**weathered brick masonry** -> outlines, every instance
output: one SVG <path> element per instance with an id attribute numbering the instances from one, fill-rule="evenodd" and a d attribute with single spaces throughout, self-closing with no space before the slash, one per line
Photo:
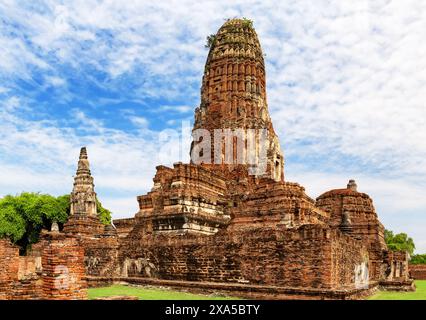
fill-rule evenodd
<path id="1" fill-rule="evenodd" d="M 44 238 L 44 248 L 42 254 L 42 272 L 43 298 L 54 300 L 87 299 L 87 286 L 85 278 L 84 257 L 84 250 L 79 241 L 73 237 L 68 237 L 62 233 L 47 233 Z"/>
<path id="2" fill-rule="evenodd" d="M 118 219 L 114 220 L 114 225 L 116 228 L 118 236 L 122 238 L 126 237 L 132 230 L 135 224 L 135 219 L 133 218 L 127 218 L 123 219 Z"/>
<path id="3" fill-rule="evenodd" d="M 141 234 L 137 227 L 121 246 L 119 260 L 123 267 L 121 276 L 136 277 L 147 277 L 170 280 L 179 280 L 209 282 L 238 283 L 256 285 L 271 285 L 291 287 L 304 287 L 329 289 L 355 286 L 354 267 L 368 260 L 367 250 L 359 246 L 357 241 L 326 226 L 316 225 L 305 225 L 298 228 L 285 230 L 263 228 L 232 233 L 224 231 L 212 236 L 196 236 L 188 237 Z M 136 241 L 141 241 L 139 246 L 134 245 Z"/>
<path id="4" fill-rule="evenodd" d="M 84 263 L 84 251 L 77 239 L 65 235 L 60 233 L 52 232 L 54 233 L 44 233 L 41 240 L 27 256 L 19 256 L 19 248 L 11 244 L 6 240 L 0 240 L 0 299 L 15 300 L 25 300 L 58 299 L 62 300 L 73 299 L 87 299 Z"/>
<path id="5" fill-rule="evenodd" d="M 14 282 L 18 281 L 19 261 L 19 247 L 13 245 L 7 240 L 0 240 L 0 298 L 5 299 L 9 298 L 12 287 Z"/>
<path id="6" fill-rule="evenodd" d="M 418 280 L 426 280 L 426 265 L 422 264 L 418 265 L 411 265 L 413 264 L 409 265 L 409 269 L 410 275 L 413 279 Z"/>

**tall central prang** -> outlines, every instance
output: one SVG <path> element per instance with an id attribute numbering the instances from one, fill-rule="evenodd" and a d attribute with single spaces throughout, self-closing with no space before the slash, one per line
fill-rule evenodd
<path id="1" fill-rule="evenodd" d="M 265 148 L 265 176 L 279 181 L 284 179 L 284 161 L 278 138 L 274 130 L 268 109 L 266 94 L 265 65 L 259 40 L 250 20 L 244 19 L 230 19 L 216 33 L 208 38 L 208 44 L 210 48 L 205 67 L 202 82 L 200 107 L 195 110 L 195 117 L 194 130 L 209 130 L 211 139 L 211 152 L 204 158 L 205 162 L 217 165 L 223 172 L 225 168 L 232 170 L 239 164 L 247 165 L 246 151 L 249 147 L 249 140 L 247 131 L 255 132 L 256 136 L 254 146 L 257 157 L 260 148 Z M 204 140 L 195 135 L 193 144 L 191 146 L 191 158 L 203 156 L 205 150 L 195 147 Z M 233 132 L 234 137 L 228 141 L 230 145 L 219 145 L 220 134 L 215 136 L 215 133 Z M 260 141 L 260 130 L 266 131 L 266 140 Z M 241 138 L 241 149 L 239 149 L 237 138 Z M 232 160 L 227 162 L 226 158 Z M 242 136 L 237 135 L 242 132 Z"/>

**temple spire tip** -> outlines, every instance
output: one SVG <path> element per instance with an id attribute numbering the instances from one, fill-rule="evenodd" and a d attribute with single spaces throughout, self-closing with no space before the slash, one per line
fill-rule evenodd
<path id="1" fill-rule="evenodd" d="M 82 159 L 86 159 L 88 158 L 87 155 L 87 151 L 86 147 L 81 147 L 80 153 L 80 157 L 78 158 Z"/>

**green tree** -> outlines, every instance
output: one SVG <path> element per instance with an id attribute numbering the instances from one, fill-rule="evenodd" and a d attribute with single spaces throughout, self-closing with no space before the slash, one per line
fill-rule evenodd
<path id="1" fill-rule="evenodd" d="M 49 229 L 53 220 L 62 224 L 66 221 L 68 215 L 61 201 L 51 195 L 36 193 L 23 192 L 19 195 L 15 196 L 8 195 L 0 200 L 0 237 L 8 237 L 15 243 L 21 246 L 24 251 L 32 244 L 38 241 L 40 232 L 44 228 Z"/>
<path id="2" fill-rule="evenodd" d="M 252 28 L 253 26 L 253 21 L 245 17 L 243 17 L 243 25 L 244 27 L 248 27 Z"/>
<path id="3" fill-rule="evenodd" d="M 19 195 L 14 196 L 8 195 L 0 200 L 0 238 L 9 238 L 13 242 L 21 247 L 22 251 L 26 251 L 31 244 L 35 243 L 39 240 L 39 236 L 42 229 L 50 229 L 52 223 L 55 221 L 62 227 L 69 217 L 70 211 L 70 195 L 65 195 L 56 197 L 46 194 L 24 192 Z M 97 212 L 102 223 L 107 224 L 111 224 L 111 212 L 103 207 L 97 199 Z"/>
<path id="4" fill-rule="evenodd" d="M 414 249 L 415 251 L 415 246 L 414 242 L 412 238 L 408 237 L 408 235 L 404 233 L 400 233 L 395 235 L 394 234 L 393 232 L 389 230 L 385 230 L 385 240 L 387 245 L 390 250 L 399 251 L 408 251 L 410 255 L 413 255 Z"/>
<path id="5" fill-rule="evenodd" d="M 100 201 L 97 198 L 97 212 L 100 220 L 103 224 L 107 225 L 111 223 L 111 211 L 103 207 Z"/>
<path id="6" fill-rule="evenodd" d="M 0 238 L 10 238 L 13 242 L 17 242 L 19 240 L 24 236 L 26 228 L 26 224 L 24 218 L 19 214 L 14 206 L 6 202 L 0 201 Z"/>
<path id="7" fill-rule="evenodd" d="M 66 213 L 66 217 L 68 217 L 70 213 L 70 196 L 71 195 L 67 194 L 65 195 L 64 195 L 57 197 L 59 207 L 60 207 L 61 212 L 62 212 Z"/>
<path id="8" fill-rule="evenodd" d="M 410 263 L 413 264 L 426 264 L 426 254 L 416 254 L 411 257 Z"/>
<path id="9" fill-rule="evenodd" d="M 384 234 L 386 244 L 390 243 L 392 240 L 394 236 L 393 231 L 392 231 L 385 229 Z"/>

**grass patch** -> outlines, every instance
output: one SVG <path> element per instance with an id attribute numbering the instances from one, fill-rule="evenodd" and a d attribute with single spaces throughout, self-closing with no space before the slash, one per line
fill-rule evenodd
<path id="1" fill-rule="evenodd" d="M 236 298 L 212 295 L 208 295 L 194 294 L 185 292 L 175 291 L 166 289 L 147 287 L 138 286 L 118 285 L 113 285 L 108 287 L 93 288 L 89 288 L 88 293 L 89 299 L 93 299 L 101 297 L 116 296 L 137 296 L 141 300 L 230 300 Z"/>
<path id="2" fill-rule="evenodd" d="M 90 299 L 94 299 L 99 297 L 118 296 L 136 296 L 141 300 L 228 300 L 239 299 L 239 298 L 210 295 L 195 294 L 184 292 L 160 288 L 139 286 L 117 285 L 113 285 L 108 287 L 94 288 L 89 288 L 88 293 Z M 417 288 L 416 292 L 402 292 L 380 291 L 369 297 L 368 300 L 426 300 L 426 280 L 417 280 L 415 283 Z"/>
<path id="3" fill-rule="evenodd" d="M 415 280 L 416 288 L 417 288 L 415 292 L 402 292 L 382 291 L 378 292 L 367 299 L 370 300 L 426 300 L 426 280 L 417 280 L 416 282 Z"/>

